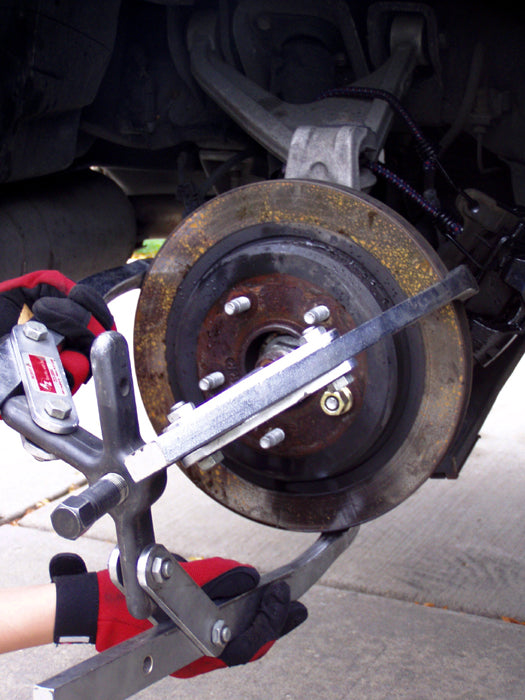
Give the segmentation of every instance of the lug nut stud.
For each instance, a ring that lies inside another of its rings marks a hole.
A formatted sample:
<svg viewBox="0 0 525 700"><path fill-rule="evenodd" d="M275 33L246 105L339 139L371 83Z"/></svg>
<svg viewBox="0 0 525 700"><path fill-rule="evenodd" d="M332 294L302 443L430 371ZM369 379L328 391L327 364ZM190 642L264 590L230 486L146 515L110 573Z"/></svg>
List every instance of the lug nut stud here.
<svg viewBox="0 0 525 700"><path fill-rule="evenodd" d="M233 316L245 312L251 308L251 302L249 298L245 296L239 296L225 303L224 308L224 312L228 315Z"/></svg>

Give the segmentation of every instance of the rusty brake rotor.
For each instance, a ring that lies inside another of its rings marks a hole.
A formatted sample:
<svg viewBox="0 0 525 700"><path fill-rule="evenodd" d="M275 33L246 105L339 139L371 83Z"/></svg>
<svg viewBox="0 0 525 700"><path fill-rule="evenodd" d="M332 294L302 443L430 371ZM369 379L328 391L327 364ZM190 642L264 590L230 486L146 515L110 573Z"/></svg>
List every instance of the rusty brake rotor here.
<svg viewBox="0 0 525 700"><path fill-rule="evenodd" d="M285 180L260 183L233 190L210 201L186 219L167 240L148 271L139 300L135 325L135 361L140 391L153 426L160 432L166 425L170 407L180 399L197 404L296 346L303 330L312 323L345 332L442 278L446 271L435 252L407 222L379 202L363 194L318 182ZM189 478L209 495L240 514L272 526L305 531L325 531L347 527L383 514L409 496L432 472L445 453L463 414L470 385L470 358L465 320L461 309L452 304L392 338L386 339L355 358L352 373L225 448L223 462L205 471L194 465L187 472Z"/></svg>

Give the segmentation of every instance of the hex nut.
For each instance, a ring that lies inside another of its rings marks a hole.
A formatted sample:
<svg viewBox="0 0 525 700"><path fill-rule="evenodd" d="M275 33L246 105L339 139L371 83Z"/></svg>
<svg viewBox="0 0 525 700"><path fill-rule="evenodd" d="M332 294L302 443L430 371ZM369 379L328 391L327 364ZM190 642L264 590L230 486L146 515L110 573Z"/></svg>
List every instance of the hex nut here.
<svg viewBox="0 0 525 700"><path fill-rule="evenodd" d="M348 386L335 390L326 390L321 397L320 404L321 408L326 415L333 416L340 416L350 411L353 405L353 396L352 392Z"/></svg>
<svg viewBox="0 0 525 700"><path fill-rule="evenodd" d="M48 331L45 325L37 321L33 320L28 320L23 326L23 333L27 338L35 341L39 341L44 339L47 337Z"/></svg>
<svg viewBox="0 0 525 700"><path fill-rule="evenodd" d="M72 408L70 403L62 399L56 398L54 399L50 399L46 402L44 407L46 412L50 417L58 419L63 420L67 419L71 414Z"/></svg>
<svg viewBox="0 0 525 700"><path fill-rule="evenodd" d="M158 556L153 559L151 569L151 573L154 580L158 583L162 583L166 580L170 578L173 573L173 563L169 557L164 557Z"/></svg>

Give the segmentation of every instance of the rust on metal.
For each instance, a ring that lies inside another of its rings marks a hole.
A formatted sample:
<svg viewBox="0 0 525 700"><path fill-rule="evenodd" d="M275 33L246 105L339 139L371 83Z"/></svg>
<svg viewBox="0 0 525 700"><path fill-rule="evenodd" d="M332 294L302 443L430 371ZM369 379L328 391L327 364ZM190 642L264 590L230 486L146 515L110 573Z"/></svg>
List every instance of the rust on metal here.
<svg viewBox="0 0 525 700"><path fill-rule="evenodd" d="M217 391L221 391L241 378L256 367L265 364L268 357L263 345L273 337L284 336L298 339L305 327L304 312L317 304L325 304L330 310L329 328L334 328L341 334L356 327L354 321L341 304L325 291L310 282L290 275L274 273L247 279L230 288L227 298L221 297L210 309L200 330L196 355L199 378L219 369L225 375L226 381ZM266 423L241 439L252 448L258 449L259 439L271 428L280 428L286 433L286 440L271 450L275 454L293 457L316 453L324 447L335 442L346 430L357 414L361 405L366 381L366 354L362 353L356 360L353 387L355 411L340 417L336 422L320 409L320 391L272 420L270 425ZM251 308L243 314L228 316L223 310L225 300L245 295L252 301ZM206 392L207 398L217 392Z"/></svg>
<svg viewBox="0 0 525 700"><path fill-rule="evenodd" d="M197 261L217 243L244 229L266 223L316 227L328 233L334 248L349 240L372 258L407 296L412 296L442 278L446 271L437 254L408 222L384 205L369 196L337 186L310 181L276 180L245 186L217 197L186 218L167 240L147 274L139 300L135 324L135 363L141 395L154 428L159 431L166 425L166 416L175 400L170 387L165 344L169 314L178 289ZM335 530L357 524L392 509L414 491L427 479L448 449L465 409L471 374L465 315L457 305L450 305L424 318L418 325L422 345L421 364L424 370L424 384L416 413L403 442L375 469L332 492L312 489L306 493L277 490L243 478L221 463L205 473L192 466L187 475L205 492L225 506L253 520L282 528L309 531ZM279 331L292 336L300 331L299 316L300 296L305 295L302 312L321 302L331 309L342 332L353 324L351 317L328 296L306 284L282 278L275 280L268 276L235 286L230 295L253 295L252 309L236 318L219 313L219 301L208 310L195 351L199 377L220 369L230 383L247 369L246 360L262 335ZM337 441L337 428L332 425L316 433L312 423L323 415L317 399L317 414L312 406L296 407L289 412L294 416L283 429L291 438L289 449L315 454L319 443L319 456L330 439ZM366 361L360 358L361 391L366 391L367 379ZM279 301L284 301L279 312L272 316L267 309ZM353 421L353 409L339 423ZM274 449L285 451L286 440ZM247 438L255 443L260 434ZM324 416L329 423L335 418Z"/></svg>

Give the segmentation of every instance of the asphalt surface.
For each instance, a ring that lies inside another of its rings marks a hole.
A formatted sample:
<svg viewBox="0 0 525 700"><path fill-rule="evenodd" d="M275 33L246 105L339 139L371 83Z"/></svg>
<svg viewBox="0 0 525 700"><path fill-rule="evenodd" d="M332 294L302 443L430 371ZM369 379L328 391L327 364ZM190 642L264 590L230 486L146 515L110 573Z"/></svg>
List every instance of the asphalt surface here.
<svg viewBox="0 0 525 700"><path fill-rule="evenodd" d="M522 361L501 394L458 481L429 481L397 509L362 527L354 543L303 598L309 610L309 620L277 644L264 659L244 667L220 671L186 681L167 678L134 696L142 700L198 698L264 700L421 699L516 700L525 698L525 440L521 399L525 385L525 366ZM115 542L112 519L105 517L77 542L64 541L53 532L48 516L64 494L82 483L82 475L60 461L37 462L22 449L19 436L2 424L0 428L3 466L0 505L2 548L0 552L0 587L46 582L49 557L60 551L78 551L91 569L104 567ZM253 563L263 572L285 563L313 541L314 536L277 531L251 522L224 509L196 489L176 467L170 474L166 491L153 510L157 540L185 557L222 555ZM0 656L0 698L31 699L33 685L95 653L91 646L77 645L56 648L52 645ZM76 402L83 427L98 434L93 388L90 383L77 394ZM130 339L136 296L133 291L111 303L120 330ZM153 432L140 405L141 429L146 440Z"/></svg>

